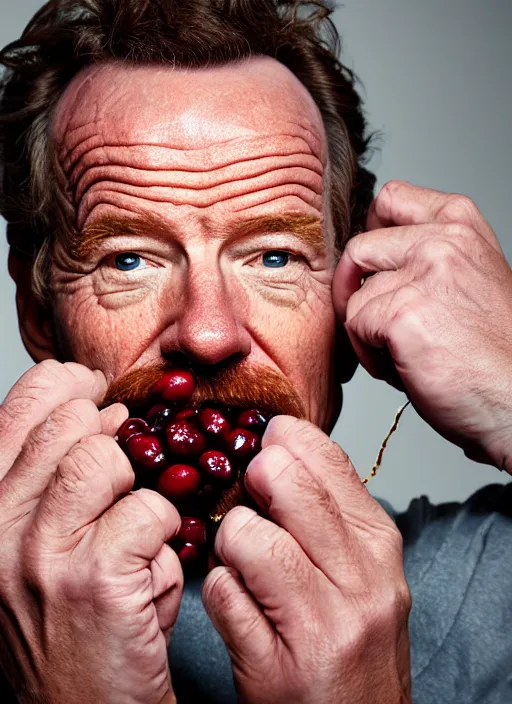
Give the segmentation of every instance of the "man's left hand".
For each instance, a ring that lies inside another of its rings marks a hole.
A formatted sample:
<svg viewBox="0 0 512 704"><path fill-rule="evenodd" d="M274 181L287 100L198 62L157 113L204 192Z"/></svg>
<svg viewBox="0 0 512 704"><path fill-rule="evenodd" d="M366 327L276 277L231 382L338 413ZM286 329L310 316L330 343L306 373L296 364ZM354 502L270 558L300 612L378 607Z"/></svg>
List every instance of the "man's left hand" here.
<svg viewBox="0 0 512 704"><path fill-rule="evenodd" d="M263 516L242 505L229 511L216 535L215 550L223 565L212 570L204 581L203 598L207 612L226 643L231 658L239 701L254 704L371 704L404 704L410 701L410 670L407 622L411 599L404 574L401 536L393 521L366 490L345 453L313 424L287 416L277 416L271 420L263 438L263 449L250 463L246 477L246 486L259 505Z"/></svg>
<svg viewBox="0 0 512 704"><path fill-rule="evenodd" d="M390 182L381 190L370 210L367 224L369 232L357 236L347 244L332 283L334 305L361 363L374 376L405 390L416 409L426 421L445 437L460 446L471 459L491 463L512 473L512 273L494 233L470 198L417 187L401 182Z"/></svg>

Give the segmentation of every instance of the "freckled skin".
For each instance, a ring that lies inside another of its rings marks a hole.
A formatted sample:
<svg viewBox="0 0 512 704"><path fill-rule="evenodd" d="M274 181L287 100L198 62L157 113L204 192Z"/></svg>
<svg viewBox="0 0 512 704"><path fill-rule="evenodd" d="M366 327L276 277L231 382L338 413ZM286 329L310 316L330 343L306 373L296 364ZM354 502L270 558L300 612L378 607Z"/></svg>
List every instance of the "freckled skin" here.
<svg viewBox="0 0 512 704"><path fill-rule="evenodd" d="M333 352L335 321L330 286L335 267L334 238L322 181L327 159L326 141L320 113L304 87L286 68L269 58L254 58L241 64L197 70L110 64L87 69L73 80L57 107L51 131L66 196L76 209L78 228L92 225L102 216L156 215L164 221L169 235L116 236L103 241L100 249L78 263L57 257L52 276L55 292L55 316L74 360L102 370L110 381L141 365L157 361L174 350L184 351L194 362L215 364L236 354L281 372L292 381L307 410L308 419L328 431L337 412L333 383ZM292 213L324 217L325 252L318 254L296 236L286 232L238 237L236 228L244 219ZM287 266L275 269L264 267L261 254L272 249L293 253ZM139 269L120 272L114 265L115 254L132 251L142 257Z"/></svg>

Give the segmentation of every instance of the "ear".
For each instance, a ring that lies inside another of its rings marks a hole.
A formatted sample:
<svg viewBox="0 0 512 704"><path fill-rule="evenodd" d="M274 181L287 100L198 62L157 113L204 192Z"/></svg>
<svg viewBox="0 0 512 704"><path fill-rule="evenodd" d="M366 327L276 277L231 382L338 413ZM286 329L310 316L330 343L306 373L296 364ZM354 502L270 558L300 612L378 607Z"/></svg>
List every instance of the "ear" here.
<svg viewBox="0 0 512 704"><path fill-rule="evenodd" d="M24 346L31 357L37 363L47 359L56 359L56 344L51 315L32 292L32 261L28 258L17 252L11 246L8 261L9 273L16 285L16 302L19 327Z"/></svg>
<svg viewBox="0 0 512 704"><path fill-rule="evenodd" d="M351 380L359 364L359 360L350 342L349 338L343 325L338 324L336 331L335 365L337 369L337 379L341 384L346 383Z"/></svg>

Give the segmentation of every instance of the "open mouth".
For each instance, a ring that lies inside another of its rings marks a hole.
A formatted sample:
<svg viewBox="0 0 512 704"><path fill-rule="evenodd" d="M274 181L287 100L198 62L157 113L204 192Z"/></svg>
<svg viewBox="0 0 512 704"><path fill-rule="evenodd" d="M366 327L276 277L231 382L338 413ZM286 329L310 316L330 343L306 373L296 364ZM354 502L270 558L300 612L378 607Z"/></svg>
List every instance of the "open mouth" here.
<svg viewBox="0 0 512 704"><path fill-rule="evenodd" d="M146 487L158 491L175 505L182 517L182 524L178 534L172 543L183 565L198 567L205 564L218 526L229 509L238 504L254 505L244 486L244 475L250 460L261 450L261 438L274 412L266 408L249 408L236 402L236 397L228 405L215 400L194 397L195 381L191 371L174 369L164 373L152 387L148 401L130 406L130 417L118 431L117 440L132 462L136 476L135 488Z"/></svg>

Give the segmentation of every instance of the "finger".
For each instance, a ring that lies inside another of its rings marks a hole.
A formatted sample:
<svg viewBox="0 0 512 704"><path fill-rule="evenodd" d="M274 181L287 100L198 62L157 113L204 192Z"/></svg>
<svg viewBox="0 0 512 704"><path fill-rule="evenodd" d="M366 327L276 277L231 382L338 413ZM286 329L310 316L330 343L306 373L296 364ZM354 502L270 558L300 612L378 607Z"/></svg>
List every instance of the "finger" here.
<svg viewBox="0 0 512 704"><path fill-rule="evenodd" d="M122 496L131 490L134 482L134 472L128 459L112 437L98 434L88 436L72 447L59 463L42 495L36 510L34 520L36 524L40 524L47 540L72 546L79 540L86 527L100 516Z"/></svg>
<svg viewBox="0 0 512 704"><path fill-rule="evenodd" d="M120 403L116 403L105 408L100 411L100 416L102 429L101 430L102 434L114 437L117 433L120 427L129 416L129 412L126 406Z"/></svg>
<svg viewBox="0 0 512 704"><path fill-rule="evenodd" d="M215 551L223 564L236 570L240 575L247 589L261 607L264 613L283 637L297 630L307 629L310 620L315 621L316 604L322 601L321 575L314 567L293 537L280 527L258 515L255 511L244 506L237 506L226 514L215 539Z"/></svg>
<svg viewBox="0 0 512 704"><path fill-rule="evenodd" d="M402 365L403 352L407 350L407 364L412 367L421 360L424 355L425 346L429 343L426 339L426 324L420 290L413 286L403 286L396 290L372 297L352 315L347 319L345 326L351 342L361 363L370 374L376 378L385 380L394 385L395 373L401 378L402 373L406 371ZM389 366L388 357L381 354L387 348L393 363L393 373ZM402 390L401 384L396 387ZM432 346L436 347L433 340Z"/></svg>
<svg viewBox="0 0 512 704"><path fill-rule="evenodd" d="M372 230L395 225L409 225L427 223L460 223L472 227L480 234L497 250L501 251L497 238L475 204L468 197L457 194L447 193L420 187L401 181L391 181L385 184L370 207L367 222L367 229Z"/></svg>
<svg viewBox="0 0 512 704"><path fill-rule="evenodd" d="M153 585L154 601L160 628L166 634L174 625L177 618L183 590L182 568L178 556L168 544L164 544L150 564ZM178 575L182 579L177 579Z"/></svg>
<svg viewBox="0 0 512 704"><path fill-rule="evenodd" d="M100 412L93 401L89 399L73 399L55 409L45 421L30 431L16 460L0 486L0 494L5 502L3 506L21 507L25 512L28 503L38 499L46 488L61 461L77 443L89 436L100 434L102 430L102 420Z"/></svg>
<svg viewBox="0 0 512 704"><path fill-rule="evenodd" d="M263 438L263 449L249 465L246 476L246 486L262 509L267 512L273 520L292 535L312 562L335 583L341 583L346 576L348 562L354 553L351 540L350 523L354 520L370 521L376 510L375 503L362 484L350 460L338 445L313 424L286 416L278 416Z"/></svg>
<svg viewBox="0 0 512 704"><path fill-rule="evenodd" d="M337 498L353 490L359 493L362 487L357 474L350 460L337 443L333 441L319 428L308 421L291 416L279 415L271 419L262 438L262 449L276 444L286 449L293 458L301 460L314 475L322 478L322 482L332 487ZM247 472L252 467L250 462ZM363 490L361 496L367 495Z"/></svg>
<svg viewBox="0 0 512 704"><path fill-rule="evenodd" d="M358 235L348 242L335 272L332 285L333 301L337 314L341 321L346 321L349 302L360 289L364 280L365 285L369 279L367 274L402 271L409 268L409 262L414 261L415 266L406 273L407 279L402 279L402 283L421 273L442 258L448 243L450 255L460 249L461 258L466 255L463 250L464 238L458 226L452 232L444 225L434 224L392 227L376 230Z"/></svg>
<svg viewBox="0 0 512 704"><path fill-rule="evenodd" d="M164 544L172 540L178 531L181 523L180 515L174 506L166 499L156 492L148 489L139 489L124 497L105 512L98 522L97 544L101 546L102 557L107 571L113 571L115 575L130 574L145 566L159 554ZM175 580L177 585L182 585L183 575L180 565L179 570L175 569L169 577ZM172 558L175 566L180 563Z"/></svg>
<svg viewBox="0 0 512 704"><path fill-rule="evenodd" d="M235 668L243 669L246 662L257 669L265 662L271 662L275 656L277 643L275 630L247 589L240 575L234 568L219 565L207 575L203 585L202 596L205 609L214 626L224 640Z"/></svg>
<svg viewBox="0 0 512 704"><path fill-rule="evenodd" d="M335 584L339 581L340 571L346 563L349 540L339 504L323 480L322 471L339 472L340 468L335 462L329 461L329 467L324 467L314 474L309 472L303 460L295 457L282 445L268 445L251 461L246 476L246 487L258 504L264 515L268 515L274 522L288 532L297 542L313 564L326 574ZM321 453L317 453L316 460L317 465L325 464L326 460Z"/></svg>
<svg viewBox="0 0 512 704"><path fill-rule="evenodd" d="M459 244L458 240L462 240L460 234L453 232L445 225L433 223L426 225L419 225L392 227L366 232L355 237L348 242L340 261L344 259L356 266L362 276L368 273L397 270L406 265L411 254L416 250L418 245L426 241L433 242L434 249L439 238L451 242L455 245Z"/></svg>
<svg viewBox="0 0 512 704"><path fill-rule="evenodd" d="M107 390L107 383L102 371L92 371L81 365L73 363L60 364L54 360L47 360L28 370L10 391L0 408L0 440L2 447L0 462L0 480L5 476L17 457L30 430L44 422L55 408L73 399L82 398L89 399L96 403L101 401Z"/></svg>
<svg viewBox="0 0 512 704"><path fill-rule="evenodd" d="M354 298L363 291L367 292L374 286L378 292L384 280L402 283L412 277L412 273L407 273L405 278L401 269L398 273L398 253L395 261L391 262L390 258L396 252L391 252L390 257L386 256L386 238L381 236L379 241L365 242L359 243L359 238L366 238L366 234L354 238L354 245L350 246L353 241L351 240L341 258L334 275L332 285L333 304L337 315L341 322L345 322L348 315L348 309ZM370 272L378 272L376 276L366 276ZM397 274L402 274L401 279ZM371 232L369 239L373 236ZM391 249L395 246L393 242ZM378 280L379 284L374 283Z"/></svg>

